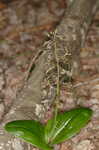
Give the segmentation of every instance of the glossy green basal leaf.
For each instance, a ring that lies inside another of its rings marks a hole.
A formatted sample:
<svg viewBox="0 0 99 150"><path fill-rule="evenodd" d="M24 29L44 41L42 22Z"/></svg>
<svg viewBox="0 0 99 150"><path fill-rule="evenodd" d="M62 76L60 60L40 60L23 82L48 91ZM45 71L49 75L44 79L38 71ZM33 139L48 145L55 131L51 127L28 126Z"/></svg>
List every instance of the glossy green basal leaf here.
<svg viewBox="0 0 99 150"><path fill-rule="evenodd" d="M15 136L20 138L36 147L37 147L43 150L52 150L52 148L48 145L45 143L44 138L44 127L40 122L33 120L16 120L18 121L13 121L6 124L5 126L5 130L9 132Z"/></svg>
<svg viewBox="0 0 99 150"><path fill-rule="evenodd" d="M54 125L53 124L54 120L54 118L50 119L47 123L47 124L45 128L45 139L46 143L50 143L60 132L64 127L65 126L66 126L69 121L69 119L70 121L74 114L75 117L75 115L73 112L76 111L75 112L76 114L77 111L78 110L74 110L73 111L72 113L72 110L71 111L62 113L63 114L58 113L56 117L56 121ZM54 126L54 130L53 131L53 126Z"/></svg>
<svg viewBox="0 0 99 150"><path fill-rule="evenodd" d="M51 120L49 120L45 128L45 139L46 143L50 143L51 145L56 144L58 144L64 141L69 139L78 133L81 129L82 128L86 125L91 118L92 114L92 110L91 110L88 108L75 108L77 109L73 109L67 112L62 113L58 113L56 120L56 126L53 131L53 134L51 130L52 128L53 117Z"/></svg>

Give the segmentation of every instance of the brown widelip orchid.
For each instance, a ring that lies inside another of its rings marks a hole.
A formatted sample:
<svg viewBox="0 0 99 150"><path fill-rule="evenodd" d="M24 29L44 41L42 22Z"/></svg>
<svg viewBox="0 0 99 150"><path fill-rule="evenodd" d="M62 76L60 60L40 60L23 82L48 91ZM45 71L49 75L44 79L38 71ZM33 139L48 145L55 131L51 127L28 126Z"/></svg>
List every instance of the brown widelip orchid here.
<svg viewBox="0 0 99 150"><path fill-rule="evenodd" d="M18 120L10 122L5 125L5 130L12 134L13 135L20 138L38 148L44 150L52 150L54 145L54 144L58 144L73 137L74 136L78 133L79 133L82 128L90 121L92 114L92 110L88 108L79 107L81 108L76 108L66 112L60 113L59 113L47 122L48 123L44 125L37 121L33 120Z"/></svg>

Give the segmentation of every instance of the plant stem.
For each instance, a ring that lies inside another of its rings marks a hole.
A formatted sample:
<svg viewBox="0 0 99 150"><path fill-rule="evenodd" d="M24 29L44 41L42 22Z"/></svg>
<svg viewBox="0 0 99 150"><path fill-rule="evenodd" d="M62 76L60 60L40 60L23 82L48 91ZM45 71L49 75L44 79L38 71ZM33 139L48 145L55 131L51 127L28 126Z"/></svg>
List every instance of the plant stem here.
<svg viewBox="0 0 99 150"><path fill-rule="evenodd" d="M60 81L59 76L60 78L60 73L59 60L57 52L57 48L56 39L55 40L57 31L55 31L54 34L54 40L53 38L54 42L54 52L56 61L57 73L57 82L56 93L55 106L55 118L56 118L58 111L59 102L60 96Z"/></svg>

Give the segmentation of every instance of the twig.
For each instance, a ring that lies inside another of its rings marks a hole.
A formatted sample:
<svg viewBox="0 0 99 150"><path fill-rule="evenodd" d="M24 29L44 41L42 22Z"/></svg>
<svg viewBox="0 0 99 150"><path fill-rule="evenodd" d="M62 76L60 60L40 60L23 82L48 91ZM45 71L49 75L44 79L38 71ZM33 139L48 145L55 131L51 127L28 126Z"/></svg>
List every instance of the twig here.
<svg viewBox="0 0 99 150"><path fill-rule="evenodd" d="M89 84L93 84L95 82L99 81L99 78L98 78L88 81L78 83L73 86L75 88L79 87L80 86L88 85Z"/></svg>
<svg viewBox="0 0 99 150"><path fill-rule="evenodd" d="M29 79L32 67L33 67L34 64L35 66L35 62L42 53L44 51L40 50L39 50L35 56L36 57L33 57L30 63L28 70L26 71L25 80L26 81Z"/></svg>

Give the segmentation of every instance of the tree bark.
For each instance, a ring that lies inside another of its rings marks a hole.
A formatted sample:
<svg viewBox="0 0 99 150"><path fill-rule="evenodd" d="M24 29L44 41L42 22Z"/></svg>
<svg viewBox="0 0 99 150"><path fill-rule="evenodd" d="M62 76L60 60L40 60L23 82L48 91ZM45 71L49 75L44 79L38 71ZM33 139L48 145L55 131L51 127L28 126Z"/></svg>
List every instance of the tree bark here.
<svg viewBox="0 0 99 150"><path fill-rule="evenodd" d="M29 145L16 138L15 138L6 132L4 131L3 127L5 123L12 120L27 119L40 119L44 118L44 114L47 106L42 104L41 97L42 93L41 88L41 84L42 80L44 80L46 72L49 66L49 64L47 64L49 52L53 51L53 39L51 39L51 44L50 46L45 44L45 48L44 46L42 46L41 51L43 51L39 58L35 68L33 71L29 80L26 87L22 90L22 92L18 94L17 99L14 103L12 108L8 114L4 117L4 119L1 124L0 129L0 148L4 150L9 150L7 149L14 150L32 150L32 146ZM66 59L68 59L68 63L71 67L69 71L73 72L72 73L72 77L74 78L80 71L80 59L79 61L80 48L84 46L85 38L88 31L89 26L96 11L99 5L99 0L75 0L70 6L66 12L62 21L58 27L57 28L57 34L55 38L56 41L58 46L57 45L58 56L59 62L64 66L65 66L67 61ZM67 56L66 53L70 54L70 57ZM53 55L51 60L55 59L54 58ZM53 101L52 101L48 103L49 106L49 103L53 103Z"/></svg>
<svg viewBox="0 0 99 150"><path fill-rule="evenodd" d="M73 75L76 75L76 73L78 74L80 68L79 67L79 60L80 47L81 49L84 45L85 40L87 32L88 32L89 25L91 24L92 18L97 9L98 6L99 8L99 2L96 0L97 1L91 0L92 1L88 0L89 1L83 0L75 0L72 5L68 10L65 15L63 20L58 28L58 33L66 40L65 47L72 53L73 69Z"/></svg>

